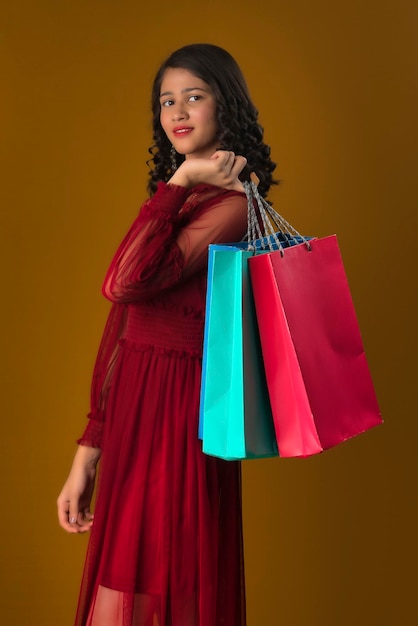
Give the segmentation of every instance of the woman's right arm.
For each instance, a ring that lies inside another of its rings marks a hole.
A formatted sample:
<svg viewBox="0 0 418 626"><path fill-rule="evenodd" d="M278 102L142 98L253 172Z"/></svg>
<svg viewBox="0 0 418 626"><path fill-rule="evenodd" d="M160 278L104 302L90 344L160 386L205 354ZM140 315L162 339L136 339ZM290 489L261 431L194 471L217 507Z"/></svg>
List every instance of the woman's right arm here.
<svg viewBox="0 0 418 626"><path fill-rule="evenodd" d="M109 313L98 352L93 373L89 419L86 427L82 436L78 441L79 446L75 454L70 472L57 500L59 524L69 533L81 533L86 532L92 527L93 517L90 506L95 484L96 467L101 455L102 436L104 423L104 412L107 394L111 383L113 368L116 361L119 345L118 341L123 331L126 315L126 306L121 304L113 304Z"/></svg>
<svg viewBox="0 0 418 626"><path fill-rule="evenodd" d="M93 371L90 398L90 411L88 415L89 420L83 434L77 441L81 445L94 448L100 448L102 443L104 420L104 412L107 398L112 378L112 374L119 350L119 340L122 336L125 326L127 309L125 304L113 303L108 316L98 351Z"/></svg>

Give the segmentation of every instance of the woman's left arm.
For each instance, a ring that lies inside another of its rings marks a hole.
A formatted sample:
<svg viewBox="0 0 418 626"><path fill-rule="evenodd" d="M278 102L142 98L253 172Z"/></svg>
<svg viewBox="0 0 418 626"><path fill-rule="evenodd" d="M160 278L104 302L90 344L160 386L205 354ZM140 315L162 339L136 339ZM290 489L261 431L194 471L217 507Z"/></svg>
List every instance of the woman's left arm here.
<svg viewBox="0 0 418 626"><path fill-rule="evenodd" d="M132 302L153 298L163 291L186 279L204 267L207 261L208 245L212 243L228 242L240 240L246 231L247 223L247 198L242 192L223 189L213 190L212 197L204 201L188 214L181 211L189 191L181 186L160 183L157 192L143 207L117 252L106 275L103 287L103 294L113 302Z"/></svg>

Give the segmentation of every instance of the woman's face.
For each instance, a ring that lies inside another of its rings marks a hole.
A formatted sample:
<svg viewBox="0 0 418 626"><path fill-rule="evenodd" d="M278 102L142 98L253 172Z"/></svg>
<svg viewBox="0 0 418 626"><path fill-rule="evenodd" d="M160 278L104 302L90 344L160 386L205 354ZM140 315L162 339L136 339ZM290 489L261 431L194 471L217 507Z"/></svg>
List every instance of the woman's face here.
<svg viewBox="0 0 418 626"><path fill-rule="evenodd" d="M169 140L173 145L178 153L185 155L185 158L209 158L217 149L217 136L216 103L215 98L209 85L186 69L178 68L168 68L163 77L160 92L160 102L161 108L160 117L161 125Z"/></svg>

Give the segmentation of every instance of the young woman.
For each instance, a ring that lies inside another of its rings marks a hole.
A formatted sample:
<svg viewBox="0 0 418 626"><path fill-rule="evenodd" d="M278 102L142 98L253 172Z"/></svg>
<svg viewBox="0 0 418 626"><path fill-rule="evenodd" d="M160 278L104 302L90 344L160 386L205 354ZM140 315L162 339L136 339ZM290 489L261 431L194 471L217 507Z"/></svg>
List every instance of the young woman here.
<svg viewBox="0 0 418 626"><path fill-rule="evenodd" d="M152 88L153 140L148 199L115 254L104 280L103 294L113 303L96 360L92 386L90 419L78 447L68 479L58 498L58 515L61 526L70 533L91 532L76 620L78 626L245 626L245 604L242 549L240 466L235 462L227 462L204 455L197 435L208 249L209 243L241 240L247 229L247 202L240 179L244 168L258 175L260 192L265 196L272 182L273 163L240 69L227 51L210 44L193 44L177 50L161 65ZM90 507L99 457L100 473L94 519Z"/></svg>

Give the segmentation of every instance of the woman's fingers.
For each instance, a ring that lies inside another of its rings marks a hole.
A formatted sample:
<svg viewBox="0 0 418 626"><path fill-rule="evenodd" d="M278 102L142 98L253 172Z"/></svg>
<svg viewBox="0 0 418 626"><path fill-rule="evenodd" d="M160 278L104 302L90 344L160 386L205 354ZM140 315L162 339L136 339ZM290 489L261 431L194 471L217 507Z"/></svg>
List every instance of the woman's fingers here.
<svg viewBox="0 0 418 626"><path fill-rule="evenodd" d="M93 522L92 516L87 517L86 513L82 513L80 512L78 516L76 524L77 530L77 532L82 533L88 532L92 526Z"/></svg>
<svg viewBox="0 0 418 626"><path fill-rule="evenodd" d="M235 152L219 150L212 155L211 159L215 161L214 166L218 174L221 178L221 186L229 188L235 187L238 183L241 190L242 186L238 179L239 174L245 166L247 162L246 158L240 155L235 155Z"/></svg>
<svg viewBox="0 0 418 626"><path fill-rule="evenodd" d="M90 510L88 507L84 509L84 518L87 520L92 521L94 518L93 512L92 514Z"/></svg>
<svg viewBox="0 0 418 626"><path fill-rule="evenodd" d="M65 530L70 533L74 533L79 532L76 525L78 513L77 511L74 513L75 506L71 506L70 500L62 500L58 499L58 518L60 526Z"/></svg>
<svg viewBox="0 0 418 626"><path fill-rule="evenodd" d="M243 170L247 163L247 159L244 157L240 155L239 155L235 157L234 162L232 166L231 172L231 176L238 177L242 170Z"/></svg>
<svg viewBox="0 0 418 626"><path fill-rule="evenodd" d="M231 156L235 156L233 152L220 149L219 149L214 152L210 158L214 160L222 160L220 161L226 162Z"/></svg>
<svg viewBox="0 0 418 626"><path fill-rule="evenodd" d="M214 153L211 158L217 161L217 165L220 171L229 171L232 167L234 163L235 155L232 151L219 150Z"/></svg>
<svg viewBox="0 0 418 626"><path fill-rule="evenodd" d="M217 159L219 166L229 173L235 172L240 173L247 163L247 159L241 155L237 155L231 151L218 151L211 157Z"/></svg>
<svg viewBox="0 0 418 626"><path fill-rule="evenodd" d="M93 525L93 515L87 507L84 511L79 511L79 504L77 499L71 500L72 499L62 500L58 499L58 518L60 526L67 532L72 534L88 532Z"/></svg>
<svg viewBox="0 0 418 626"><path fill-rule="evenodd" d="M243 192L243 186L239 179L239 175L245 167L247 163L247 159L241 155L237 155L233 152L229 151L230 152L224 152L220 158L220 173L223 178L222 186L229 189L235 189Z"/></svg>

